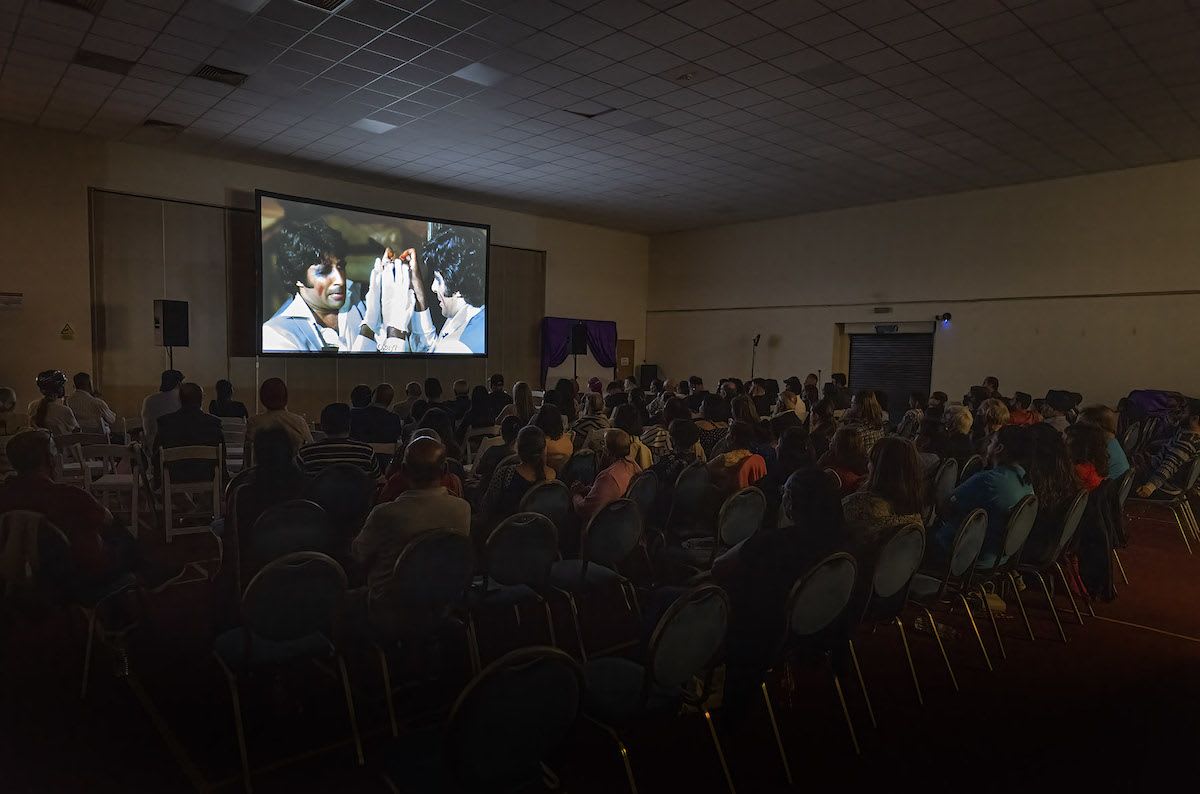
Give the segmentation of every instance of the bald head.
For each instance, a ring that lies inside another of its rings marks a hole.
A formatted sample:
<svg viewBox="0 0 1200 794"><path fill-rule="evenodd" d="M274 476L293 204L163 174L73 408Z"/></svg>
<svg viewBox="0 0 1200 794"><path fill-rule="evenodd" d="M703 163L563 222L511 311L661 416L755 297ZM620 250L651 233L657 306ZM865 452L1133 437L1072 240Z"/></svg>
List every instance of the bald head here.
<svg viewBox="0 0 1200 794"><path fill-rule="evenodd" d="M419 488L428 488L437 486L440 482L445 468L445 446L438 440L423 436L412 440L405 449L403 462L404 470L414 487Z"/></svg>
<svg viewBox="0 0 1200 794"><path fill-rule="evenodd" d="M617 428L613 428L606 431L604 437L605 447L608 454L611 459L616 460L627 457L630 453L631 443L630 435L625 431Z"/></svg>

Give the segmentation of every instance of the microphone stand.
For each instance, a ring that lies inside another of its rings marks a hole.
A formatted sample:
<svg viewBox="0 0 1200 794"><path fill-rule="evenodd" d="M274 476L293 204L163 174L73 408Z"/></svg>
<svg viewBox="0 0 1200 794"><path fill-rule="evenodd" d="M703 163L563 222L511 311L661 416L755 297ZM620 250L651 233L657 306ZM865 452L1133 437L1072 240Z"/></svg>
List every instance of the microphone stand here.
<svg viewBox="0 0 1200 794"><path fill-rule="evenodd" d="M759 342L761 338L761 334L755 336L752 342L752 361L750 373L750 380L754 380L754 375L756 363L756 355Z"/></svg>

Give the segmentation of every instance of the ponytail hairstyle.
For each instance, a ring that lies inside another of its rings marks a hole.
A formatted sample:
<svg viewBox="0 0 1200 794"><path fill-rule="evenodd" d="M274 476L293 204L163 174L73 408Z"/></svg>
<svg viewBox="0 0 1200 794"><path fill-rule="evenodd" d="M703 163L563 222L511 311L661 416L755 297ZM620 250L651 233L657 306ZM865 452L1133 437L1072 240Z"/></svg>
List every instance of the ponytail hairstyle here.
<svg viewBox="0 0 1200 794"><path fill-rule="evenodd" d="M547 479L545 465L546 435L537 425L527 425L518 432L516 443L516 453L520 461L535 469L537 483Z"/></svg>

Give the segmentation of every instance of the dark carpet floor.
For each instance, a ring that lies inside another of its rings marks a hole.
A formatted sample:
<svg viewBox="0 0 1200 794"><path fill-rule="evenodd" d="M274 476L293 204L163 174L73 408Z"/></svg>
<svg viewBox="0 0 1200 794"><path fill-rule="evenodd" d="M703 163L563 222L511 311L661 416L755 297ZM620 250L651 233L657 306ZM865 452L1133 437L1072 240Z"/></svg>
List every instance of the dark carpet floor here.
<svg viewBox="0 0 1200 794"><path fill-rule="evenodd" d="M1099 604L1081 627L1060 610L1070 641L1061 644L1042 598L1026 591L1037 640L1030 642L1018 617L1001 621L1009 656L988 673L973 639L965 633L947 646L962 690L955 694L931 636L909 631L925 704L919 707L895 628L862 633L858 652L879 726L873 730L857 685L846 688L864 752L855 758L829 677L817 670L802 672L786 692L777 683L772 690L797 788L951 791L1149 791L1195 785L1200 769L1194 749L1200 736L1200 556L1187 555L1175 526L1140 518L1134 522L1133 544L1121 554L1130 580L1113 603ZM112 654L100 649L87 701L78 699L82 625L77 615L46 614L8 624L0 636L0 792L162 792L240 789L239 763L228 689L211 656L211 603L207 583L174 585L154 599L142 626L129 639L132 675L116 678ZM337 679L315 669L281 680L261 681L242 690L255 791L387 792L380 772L403 741L390 738L378 666L365 655L350 662L367 764L355 766L344 700ZM721 792L726 787L702 718L685 716L641 725L627 743L641 792ZM788 791L775 742L761 703L734 731L716 717L735 782L740 792ZM552 764L567 792L606 792L626 790L620 759L608 738L581 723ZM465 677L465 658L448 646L436 680L426 677L397 701L400 719L409 731L435 723ZM544 624L531 615L517 628L508 611L482 632L488 655L495 657L520 636L536 641ZM209 542L196 536L155 550L162 557L189 561L213 556Z"/></svg>

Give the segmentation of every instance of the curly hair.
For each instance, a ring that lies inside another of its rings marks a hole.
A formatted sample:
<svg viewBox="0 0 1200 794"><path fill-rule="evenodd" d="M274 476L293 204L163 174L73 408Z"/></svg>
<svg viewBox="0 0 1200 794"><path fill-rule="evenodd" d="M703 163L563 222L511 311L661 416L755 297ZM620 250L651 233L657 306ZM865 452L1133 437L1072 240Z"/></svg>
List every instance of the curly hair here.
<svg viewBox="0 0 1200 794"><path fill-rule="evenodd" d="M434 271L440 272L449 296L459 292L464 300L473 306L483 306L486 298L486 287L483 263L486 256L486 238L482 230L462 227L444 226L435 232L423 248L421 254L422 264L431 277Z"/></svg>
<svg viewBox="0 0 1200 794"><path fill-rule="evenodd" d="M318 219L304 222L284 221L279 223L274 240L277 257L276 264L283 285L289 290L293 289L296 282L307 285L307 272L309 267L320 262L327 253L341 259L345 257L348 246L343 236L324 221Z"/></svg>

